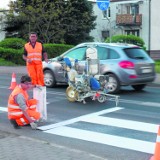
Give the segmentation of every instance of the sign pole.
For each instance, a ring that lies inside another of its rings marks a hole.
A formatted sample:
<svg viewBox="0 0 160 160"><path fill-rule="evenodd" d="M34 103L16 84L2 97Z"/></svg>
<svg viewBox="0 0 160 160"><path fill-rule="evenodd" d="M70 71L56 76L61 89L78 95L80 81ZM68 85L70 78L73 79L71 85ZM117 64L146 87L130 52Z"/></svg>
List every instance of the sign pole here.
<svg viewBox="0 0 160 160"><path fill-rule="evenodd" d="M108 9L110 2L110 0L96 0L98 7L100 10L104 11ZM110 44L111 42L111 23L109 19L107 17L107 19L109 23L110 34L109 32Z"/></svg>

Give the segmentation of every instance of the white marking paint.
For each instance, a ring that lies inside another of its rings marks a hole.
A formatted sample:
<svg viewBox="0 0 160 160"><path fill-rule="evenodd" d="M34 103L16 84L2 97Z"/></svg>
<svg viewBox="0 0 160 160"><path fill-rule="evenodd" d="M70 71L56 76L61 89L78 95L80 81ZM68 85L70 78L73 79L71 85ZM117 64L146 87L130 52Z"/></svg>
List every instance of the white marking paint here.
<svg viewBox="0 0 160 160"><path fill-rule="evenodd" d="M44 132L56 135L72 138L74 138L91 142L93 142L108 145L122 148L127 149L133 150L146 153L152 154L154 153L155 143L139 140L128 138L122 137L106 134L89 131L79 129L68 127L63 126L61 127L52 129L45 131Z"/></svg>
<svg viewBox="0 0 160 160"><path fill-rule="evenodd" d="M6 107L0 107L0 111L8 112L6 111L8 111Z"/></svg>
<svg viewBox="0 0 160 160"><path fill-rule="evenodd" d="M140 104L147 106L149 106L160 107L160 103L150 102L143 102Z"/></svg>
<svg viewBox="0 0 160 160"><path fill-rule="evenodd" d="M90 118L84 118L82 121L91 123L103 125L107 125L116 127L129 129L141 131L145 132L156 133L158 132L158 129L159 125L147 123L135 121L130 120L126 120L114 118L104 117L100 116L96 116L89 119Z"/></svg>
<svg viewBox="0 0 160 160"><path fill-rule="evenodd" d="M46 130L62 126L71 124L82 120L85 118L93 117L95 116L104 114L114 112L122 109L124 109L119 107L116 107L108 109L93 113L85 115L75 118L61 122L58 123L45 126L38 127L38 129L43 130L43 131Z"/></svg>

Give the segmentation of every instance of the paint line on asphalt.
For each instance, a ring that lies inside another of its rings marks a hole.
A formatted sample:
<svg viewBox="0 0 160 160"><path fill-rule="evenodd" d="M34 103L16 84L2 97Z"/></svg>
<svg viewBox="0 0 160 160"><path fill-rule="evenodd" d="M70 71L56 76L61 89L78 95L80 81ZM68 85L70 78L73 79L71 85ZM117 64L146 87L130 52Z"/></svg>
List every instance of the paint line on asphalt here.
<svg viewBox="0 0 160 160"><path fill-rule="evenodd" d="M115 108L111 108L97 112L85 115L78 117L68 120L64 121L54 124L43 126L37 128L41 130L42 130L42 131L58 127L71 124L82 120L87 117L88 118L94 117L95 116L109 113L117 111L122 109L124 108L118 107L113 107Z"/></svg>
<svg viewBox="0 0 160 160"><path fill-rule="evenodd" d="M155 143L139 140L128 138L122 137L106 134L90 131L83 130L69 127L63 126L61 127L52 129L45 131L44 132L56 135L72 138L83 140L91 142L93 142L108 145L122 148L127 149L133 150L146 153L153 154L154 152L155 147Z"/></svg>
<svg viewBox="0 0 160 160"><path fill-rule="evenodd" d="M141 101L129 100L123 99L119 99L119 102L125 103L134 104L142 105L148 107L149 106L156 107L160 107L160 103L156 102L158 103L154 102L145 102Z"/></svg>
<svg viewBox="0 0 160 160"><path fill-rule="evenodd" d="M160 103L150 102L143 102L140 104L147 106L149 106L160 107Z"/></svg>
<svg viewBox="0 0 160 160"><path fill-rule="evenodd" d="M6 111L8 111L6 107L0 107L0 111L8 112Z"/></svg>
<svg viewBox="0 0 160 160"><path fill-rule="evenodd" d="M85 122L97 124L104 125L112 126L117 127L129 129L141 131L145 132L156 133L158 132L158 129L159 125L147 123L135 121L130 120L126 120L114 118L104 117L100 116L97 116L93 117L91 119L87 118L87 117L82 120L83 121Z"/></svg>

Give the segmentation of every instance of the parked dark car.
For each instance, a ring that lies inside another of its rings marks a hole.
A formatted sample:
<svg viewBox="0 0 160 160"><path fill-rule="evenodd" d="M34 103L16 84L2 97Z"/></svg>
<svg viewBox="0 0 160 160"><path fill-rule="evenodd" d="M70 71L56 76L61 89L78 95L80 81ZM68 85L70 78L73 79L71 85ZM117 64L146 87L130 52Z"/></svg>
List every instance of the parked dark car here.
<svg viewBox="0 0 160 160"><path fill-rule="evenodd" d="M61 59L65 57L67 57L71 59L78 59L79 65L79 71L81 74L84 70L86 61L86 49L89 47L96 47L96 48L98 52L98 57L100 61L100 73L104 75L108 75L109 77L109 81L108 83L110 87L111 88L110 93L118 93L120 89L121 86L128 86L128 85L132 86L135 90L139 91L143 89L147 84L155 80L155 64L154 60L152 60L144 50L138 46L133 45L129 44L109 43L89 42L91 43L82 43L67 51L58 57L51 59L50 58L51 63L47 63L43 62L43 66L45 81L45 85L48 87L53 87L57 85L57 83L64 83L67 81L64 77L64 73L63 68L59 59Z"/></svg>

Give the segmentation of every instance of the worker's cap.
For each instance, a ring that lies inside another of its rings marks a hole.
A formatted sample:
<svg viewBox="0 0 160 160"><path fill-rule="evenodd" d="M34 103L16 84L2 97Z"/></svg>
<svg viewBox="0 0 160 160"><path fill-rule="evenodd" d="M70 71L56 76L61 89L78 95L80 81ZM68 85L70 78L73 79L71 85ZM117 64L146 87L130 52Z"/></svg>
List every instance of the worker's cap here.
<svg viewBox="0 0 160 160"><path fill-rule="evenodd" d="M23 83L27 82L31 82L31 78L27 75L23 75L21 78L20 82Z"/></svg>

